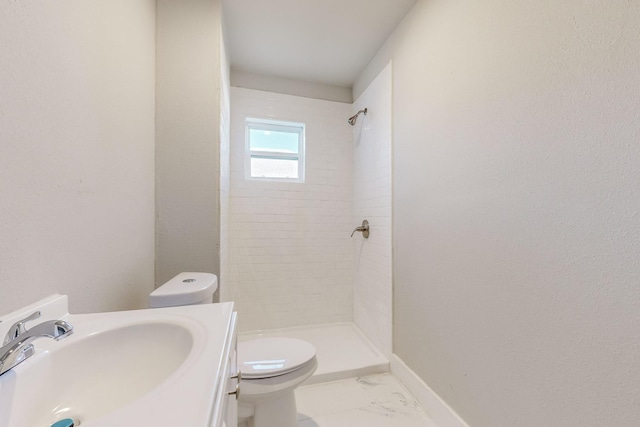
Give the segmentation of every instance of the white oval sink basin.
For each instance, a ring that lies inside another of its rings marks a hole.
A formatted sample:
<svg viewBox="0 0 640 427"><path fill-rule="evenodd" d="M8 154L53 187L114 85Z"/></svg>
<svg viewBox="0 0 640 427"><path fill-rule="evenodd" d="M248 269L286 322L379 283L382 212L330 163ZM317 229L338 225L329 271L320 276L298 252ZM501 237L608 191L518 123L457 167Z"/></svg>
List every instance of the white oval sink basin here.
<svg viewBox="0 0 640 427"><path fill-rule="evenodd" d="M72 335L61 342L57 349L52 340L51 351L26 361L14 372L2 376L15 375L16 379L12 387L10 382L0 387L0 400L5 393L12 393L11 421L16 425L25 426L46 427L61 419L71 418L87 424L93 419L99 418L148 394L175 372L186 359L192 349L194 340L190 330L178 324L159 322L129 325L81 336ZM34 341L36 347L45 340Z"/></svg>
<svg viewBox="0 0 640 427"><path fill-rule="evenodd" d="M226 394L228 373L234 327L233 303L226 303L90 314L68 314L67 296L54 295L29 306L0 317L0 338L6 334L12 324L36 311L41 311L42 317L27 324L27 328L35 327L38 322L61 319L73 325L73 333L59 342L45 337L34 340L35 354L0 376L0 427L49 427L57 421L69 418L79 421L79 427L173 427L177 426L202 427L219 426Z"/></svg>

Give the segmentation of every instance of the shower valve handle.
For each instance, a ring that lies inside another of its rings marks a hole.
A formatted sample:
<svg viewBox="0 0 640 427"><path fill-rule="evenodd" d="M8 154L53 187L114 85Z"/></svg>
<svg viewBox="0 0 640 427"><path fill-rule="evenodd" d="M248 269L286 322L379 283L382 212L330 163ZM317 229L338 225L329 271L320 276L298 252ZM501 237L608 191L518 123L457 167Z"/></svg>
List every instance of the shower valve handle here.
<svg viewBox="0 0 640 427"><path fill-rule="evenodd" d="M352 233L351 236L352 238L355 233L356 232L362 232L364 238L368 238L369 236L369 224L367 220L363 220L362 225L363 226L356 227Z"/></svg>

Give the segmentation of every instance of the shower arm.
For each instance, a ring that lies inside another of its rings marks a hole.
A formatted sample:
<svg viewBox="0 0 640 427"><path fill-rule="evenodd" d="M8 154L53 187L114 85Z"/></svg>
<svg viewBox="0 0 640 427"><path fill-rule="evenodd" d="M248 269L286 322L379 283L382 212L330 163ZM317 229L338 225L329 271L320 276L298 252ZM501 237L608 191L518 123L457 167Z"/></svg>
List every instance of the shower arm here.
<svg viewBox="0 0 640 427"><path fill-rule="evenodd" d="M367 116L368 108L364 108L356 113L356 114L348 119L348 123L352 126L354 126L356 123L358 116L362 113Z"/></svg>

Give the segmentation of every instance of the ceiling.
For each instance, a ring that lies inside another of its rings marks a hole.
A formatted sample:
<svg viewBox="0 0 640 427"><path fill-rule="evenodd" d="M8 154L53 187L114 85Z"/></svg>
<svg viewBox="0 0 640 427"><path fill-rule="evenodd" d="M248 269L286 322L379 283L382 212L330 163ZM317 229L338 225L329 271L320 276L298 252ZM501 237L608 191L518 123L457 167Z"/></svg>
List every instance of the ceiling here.
<svg viewBox="0 0 640 427"><path fill-rule="evenodd" d="M384 42L417 0L223 0L223 4L231 65L232 70L336 86L350 87Z"/></svg>

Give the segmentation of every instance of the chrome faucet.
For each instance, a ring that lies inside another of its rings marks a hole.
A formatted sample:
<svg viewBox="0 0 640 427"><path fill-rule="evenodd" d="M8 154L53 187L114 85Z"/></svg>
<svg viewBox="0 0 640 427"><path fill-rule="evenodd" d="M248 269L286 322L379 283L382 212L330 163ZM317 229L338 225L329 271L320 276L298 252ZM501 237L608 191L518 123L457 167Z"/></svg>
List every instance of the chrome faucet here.
<svg viewBox="0 0 640 427"><path fill-rule="evenodd" d="M52 320L41 323L27 330L24 325L27 322L40 317L41 313L38 310L26 318L21 320L10 327L9 331L5 337L2 347L0 347L0 376L36 353L32 343L31 342L39 338L45 337L60 340L66 337L72 333L73 329L72 325L62 320Z"/></svg>

